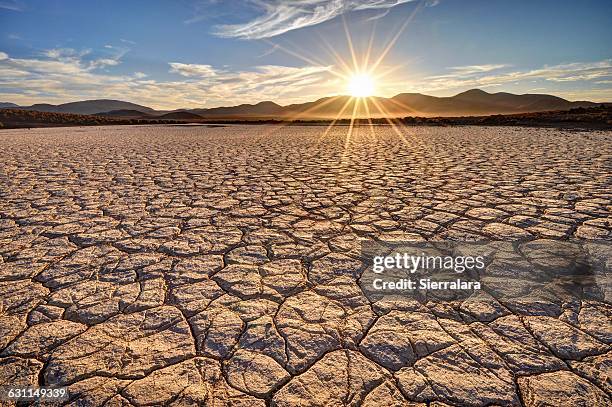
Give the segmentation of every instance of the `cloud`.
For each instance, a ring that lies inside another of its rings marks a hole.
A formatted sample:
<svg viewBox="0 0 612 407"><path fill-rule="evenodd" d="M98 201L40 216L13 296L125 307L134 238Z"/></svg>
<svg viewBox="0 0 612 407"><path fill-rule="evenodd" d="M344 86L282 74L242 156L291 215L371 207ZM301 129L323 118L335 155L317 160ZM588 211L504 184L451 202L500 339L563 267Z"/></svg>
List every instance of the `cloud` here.
<svg viewBox="0 0 612 407"><path fill-rule="evenodd" d="M4 9L14 11L22 11L24 10L24 6L22 1L14 0L0 0L0 9Z"/></svg>
<svg viewBox="0 0 612 407"><path fill-rule="evenodd" d="M54 49L51 49L43 51L42 54L47 57L52 59L67 58L73 57L77 55L77 53L74 49L68 48L58 48Z"/></svg>
<svg viewBox="0 0 612 407"><path fill-rule="evenodd" d="M383 18L387 16L391 10L390 8L385 10L379 14L372 16L366 19L366 21L374 21Z"/></svg>
<svg viewBox="0 0 612 407"><path fill-rule="evenodd" d="M562 83L585 81L605 80L607 78L612 78L612 58L603 61L589 62L579 62L546 66L537 69L525 70L509 70L510 66L501 64L491 65L475 65L449 68L449 72L444 74L426 77L421 85L423 89L431 90L429 91L473 87L497 86L503 84L532 80Z"/></svg>
<svg viewBox="0 0 612 407"><path fill-rule="evenodd" d="M448 68L448 73L425 78L435 83L452 83L455 81L464 81L476 78L484 74L488 74L491 72L510 67L510 65L502 64L486 64L482 65L473 65L452 67Z"/></svg>
<svg viewBox="0 0 612 407"><path fill-rule="evenodd" d="M185 77L198 77L215 76L216 72L214 68L210 65L187 64L175 62L169 64L171 68L169 72L178 74Z"/></svg>
<svg viewBox="0 0 612 407"><path fill-rule="evenodd" d="M285 103L298 103L329 92L328 83L332 67L291 67L271 65L258 66L248 70L232 70L226 67L171 62L168 67L170 73L177 75L177 79L161 80L150 78L143 72L134 72L130 74L114 74L109 72L114 65L119 65L121 60L98 58L92 58L92 54L83 55L76 51L47 51L35 58L14 58L0 51L0 100L8 100L21 104L30 104L43 102L56 104L85 99L112 98L130 101L161 109L230 105L244 103L254 103L264 100L273 100Z"/></svg>
<svg viewBox="0 0 612 407"><path fill-rule="evenodd" d="M507 67L510 65L500 64L488 64L484 65L474 65L453 67L449 69L455 73L453 74L462 74L464 75L475 74L497 70L503 68Z"/></svg>
<svg viewBox="0 0 612 407"><path fill-rule="evenodd" d="M278 101L280 97L293 95L301 101L305 96L304 91L310 87L315 87L325 81L333 66L317 66L291 67L272 65L255 66L250 70L237 71L226 69L219 69L208 65L186 64L173 62L169 64L171 73L175 73L187 78L185 83L193 85L195 93L202 93L210 104L223 105L234 103L256 102L272 99Z"/></svg>
<svg viewBox="0 0 612 407"><path fill-rule="evenodd" d="M102 58L90 62L90 66L94 68L99 68L109 66L114 66L119 65L120 61L116 59L108 58Z"/></svg>
<svg viewBox="0 0 612 407"><path fill-rule="evenodd" d="M316 25L334 18L346 12L360 10L387 9L415 0L295 0L290 2L282 0L253 0L252 2L262 10L263 14L250 21L243 24L221 25L217 27L215 34L222 37L228 37L244 39L259 39L273 37L296 29Z"/></svg>

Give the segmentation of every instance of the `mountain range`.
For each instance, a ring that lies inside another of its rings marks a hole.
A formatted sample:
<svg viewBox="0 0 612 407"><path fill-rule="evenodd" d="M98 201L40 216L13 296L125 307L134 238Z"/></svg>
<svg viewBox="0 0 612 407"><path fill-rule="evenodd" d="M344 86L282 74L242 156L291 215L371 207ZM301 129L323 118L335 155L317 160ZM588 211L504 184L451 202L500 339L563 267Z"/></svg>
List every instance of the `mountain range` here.
<svg viewBox="0 0 612 407"><path fill-rule="evenodd" d="M470 116L521 113L558 110L566 110L577 107L592 107L600 104L584 101L571 101L555 96L543 94L524 94L520 95L503 92L489 93L479 89L472 89L450 97L438 97L415 93L401 93L391 98L375 97L365 99L357 99L346 96L325 97L312 102L282 106L270 101L225 107L167 110L163 111L124 101L103 99L79 101L57 105L45 104L36 104L29 106L19 106L12 103L0 103L0 109L4 108L63 113L90 114L126 118L157 118L183 120L214 119L318 119L357 117L394 117L417 116L425 117L442 116Z"/></svg>
<svg viewBox="0 0 612 407"><path fill-rule="evenodd" d="M122 109L127 110L135 110L140 112L154 115L157 112L151 108L133 103L115 100L102 99L96 100L89 100L73 102L58 105L46 104L36 104L29 106L21 106L11 103L0 103L0 108L8 108L46 112L63 113L86 114L94 114Z"/></svg>

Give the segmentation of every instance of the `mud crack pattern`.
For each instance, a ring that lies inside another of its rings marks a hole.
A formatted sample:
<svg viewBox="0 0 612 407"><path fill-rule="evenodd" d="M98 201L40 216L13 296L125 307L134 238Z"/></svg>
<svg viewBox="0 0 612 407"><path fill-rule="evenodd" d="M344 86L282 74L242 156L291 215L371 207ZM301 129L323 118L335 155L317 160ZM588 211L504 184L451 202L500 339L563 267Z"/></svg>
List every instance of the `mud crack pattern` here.
<svg viewBox="0 0 612 407"><path fill-rule="evenodd" d="M516 310L491 297L486 304L468 303L369 302L356 282L365 267L359 248L361 239L395 241L500 239L610 239L611 133L515 128L405 128L398 134L389 127L335 128L325 134L323 127L230 126L225 128L144 126L1 131L0 145L0 385L67 385L72 396L67 405L347 406L611 405L611 306L606 302L580 301Z"/></svg>

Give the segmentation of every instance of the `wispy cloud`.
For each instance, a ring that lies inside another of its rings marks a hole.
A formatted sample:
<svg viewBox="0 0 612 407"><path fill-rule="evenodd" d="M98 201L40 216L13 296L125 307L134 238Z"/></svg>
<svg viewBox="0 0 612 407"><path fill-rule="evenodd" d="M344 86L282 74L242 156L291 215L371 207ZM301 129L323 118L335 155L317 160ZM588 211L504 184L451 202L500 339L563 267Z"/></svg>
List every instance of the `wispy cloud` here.
<svg viewBox="0 0 612 407"><path fill-rule="evenodd" d="M193 91L206 98L207 102L214 105L233 103L256 102L273 99L278 101L287 97L301 99L308 94L309 88L315 88L331 78L328 76L333 66L316 66L294 67L271 65L256 66L248 70L237 71L233 70L216 68L210 65L187 64L171 62L169 71L187 78L184 83L193 85Z"/></svg>
<svg viewBox="0 0 612 407"><path fill-rule="evenodd" d="M78 51L71 48L57 48L45 50L40 54L49 60L21 59L13 59L13 64L16 65L28 66L33 69L38 67L42 73L47 69L53 71L53 67L69 72L91 71L100 68L119 65L121 59L130 49L114 47L110 45L105 45L104 48L112 50L107 55L96 58L91 58L86 61L82 58L91 54L92 50L88 49Z"/></svg>
<svg viewBox="0 0 612 407"><path fill-rule="evenodd" d="M22 1L16 0L0 0L0 9L4 9L14 11L23 11L24 9L24 5Z"/></svg>
<svg viewBox="0 0 612 407"><path fill-rule="evenodd" d="M451 84L457 81L461 81L472 80L486 75L490 75L492 71L496 71L510 67L510 65L502 64L485 64L483 65L479 65L457 66L448 68L448 73L427 77L425 79L435 84L442 84L446 83Z"/></svg>
<svg viewBox="0 0 612 407"><path fill-rule="evenodd" d="M589 62L578 62L548 66L536 69L526 70L510 70L511 66L502 64L490 65L475 65L449 68L448 72L440 75L426 77L420 86L431 91L435 90L454 89L470 87L477 87L496 86L504 84L532 80L537 80L560 83L567 82L592 81L594 83L600 83L604 80L612 78L612 58L603 61Z"/></svg>
<svg viewBox="0 0 612 407"><path fill-rule="evenodd" d="M247 70L232 70L226 67L218 68L212 66L174 62L169 64L169 72L177 76L164 81L148 77L146 73L137 71L131 74L110 74L106 68L121 64L121 59L92 58L92 54L66 49L48 50L34 58L13 58L4 52L0 52L0 99L22 104L29 104L41 102L58 103L84 99L113 98L131 101L159 108L201 107L245 103L254 103L264 100L272 100L290 103L303 101L326 92L325 87L330 79L330 67L292 67L269 65L260 66Z"/></svg>
<svg viewBox="0 0 612 407"><path fill-rule="evenodd" d="M178 74L185 77L207 77L216 76L216 72L214 68L210 65L192 64L188 64L173 62L169 64L171 68L169 72Z"/></svg>
<svg viewBox="0 0 612 407"><path fill-rule="evenodd" d="M387 16L391 10L391 8L388 8L380 13L373 16L367 18L366 21L374 21L383 18Z"/></svg>
<svg viewBox="0 0 612 407"><path fill-rule="evenodd" d="M77 52L77 51L71 48L55 48L51 49L45 50L41 54L51 59L68 60L74 58L79 58L91 53L91 50L89 49L82 50Z"/></svg>
<svg viewBox="0 0 612 407"><path fill-rule="evenodd" d="M334 18L344 13L355 10L388 9L398 5L411 2L416 0L296 0L292 1L276 0L251 0L263 13L254 19L243 24L221 25L217 27L215 34L222 37L229 37L245 39L259 39L273 37L296 29L316 25Z"/></svg>
<svg viewBox="0 0 612 407"><path fill-rule="evenodd" d="M487 64L483 65L479 65L459 66L450 68L454 75L465 75L476 74L498 70L504 68L509 67L509 65L503 64Z"/></svg>

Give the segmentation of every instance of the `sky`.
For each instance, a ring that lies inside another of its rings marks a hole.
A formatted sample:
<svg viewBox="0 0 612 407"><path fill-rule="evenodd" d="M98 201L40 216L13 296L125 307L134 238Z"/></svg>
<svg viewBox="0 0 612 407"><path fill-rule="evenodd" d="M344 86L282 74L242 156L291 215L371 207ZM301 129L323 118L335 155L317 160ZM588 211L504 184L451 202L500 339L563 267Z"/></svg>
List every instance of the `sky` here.
<svg viewBox="0 0 612 407"><path fill-rule="evenodd" d="M161 109L225 106L271 100L280 104L298 103L345 93L352 74L367 72L374 80L374 95L390 97L405 91L447 97L475 87L490 92L549 93L573 100L612 101L612 0L527 0L217 0L107 0L103 1L61 0L0 0L0 101L27 105L35 103L60 103L89 99L119 99Z"/></svg>

